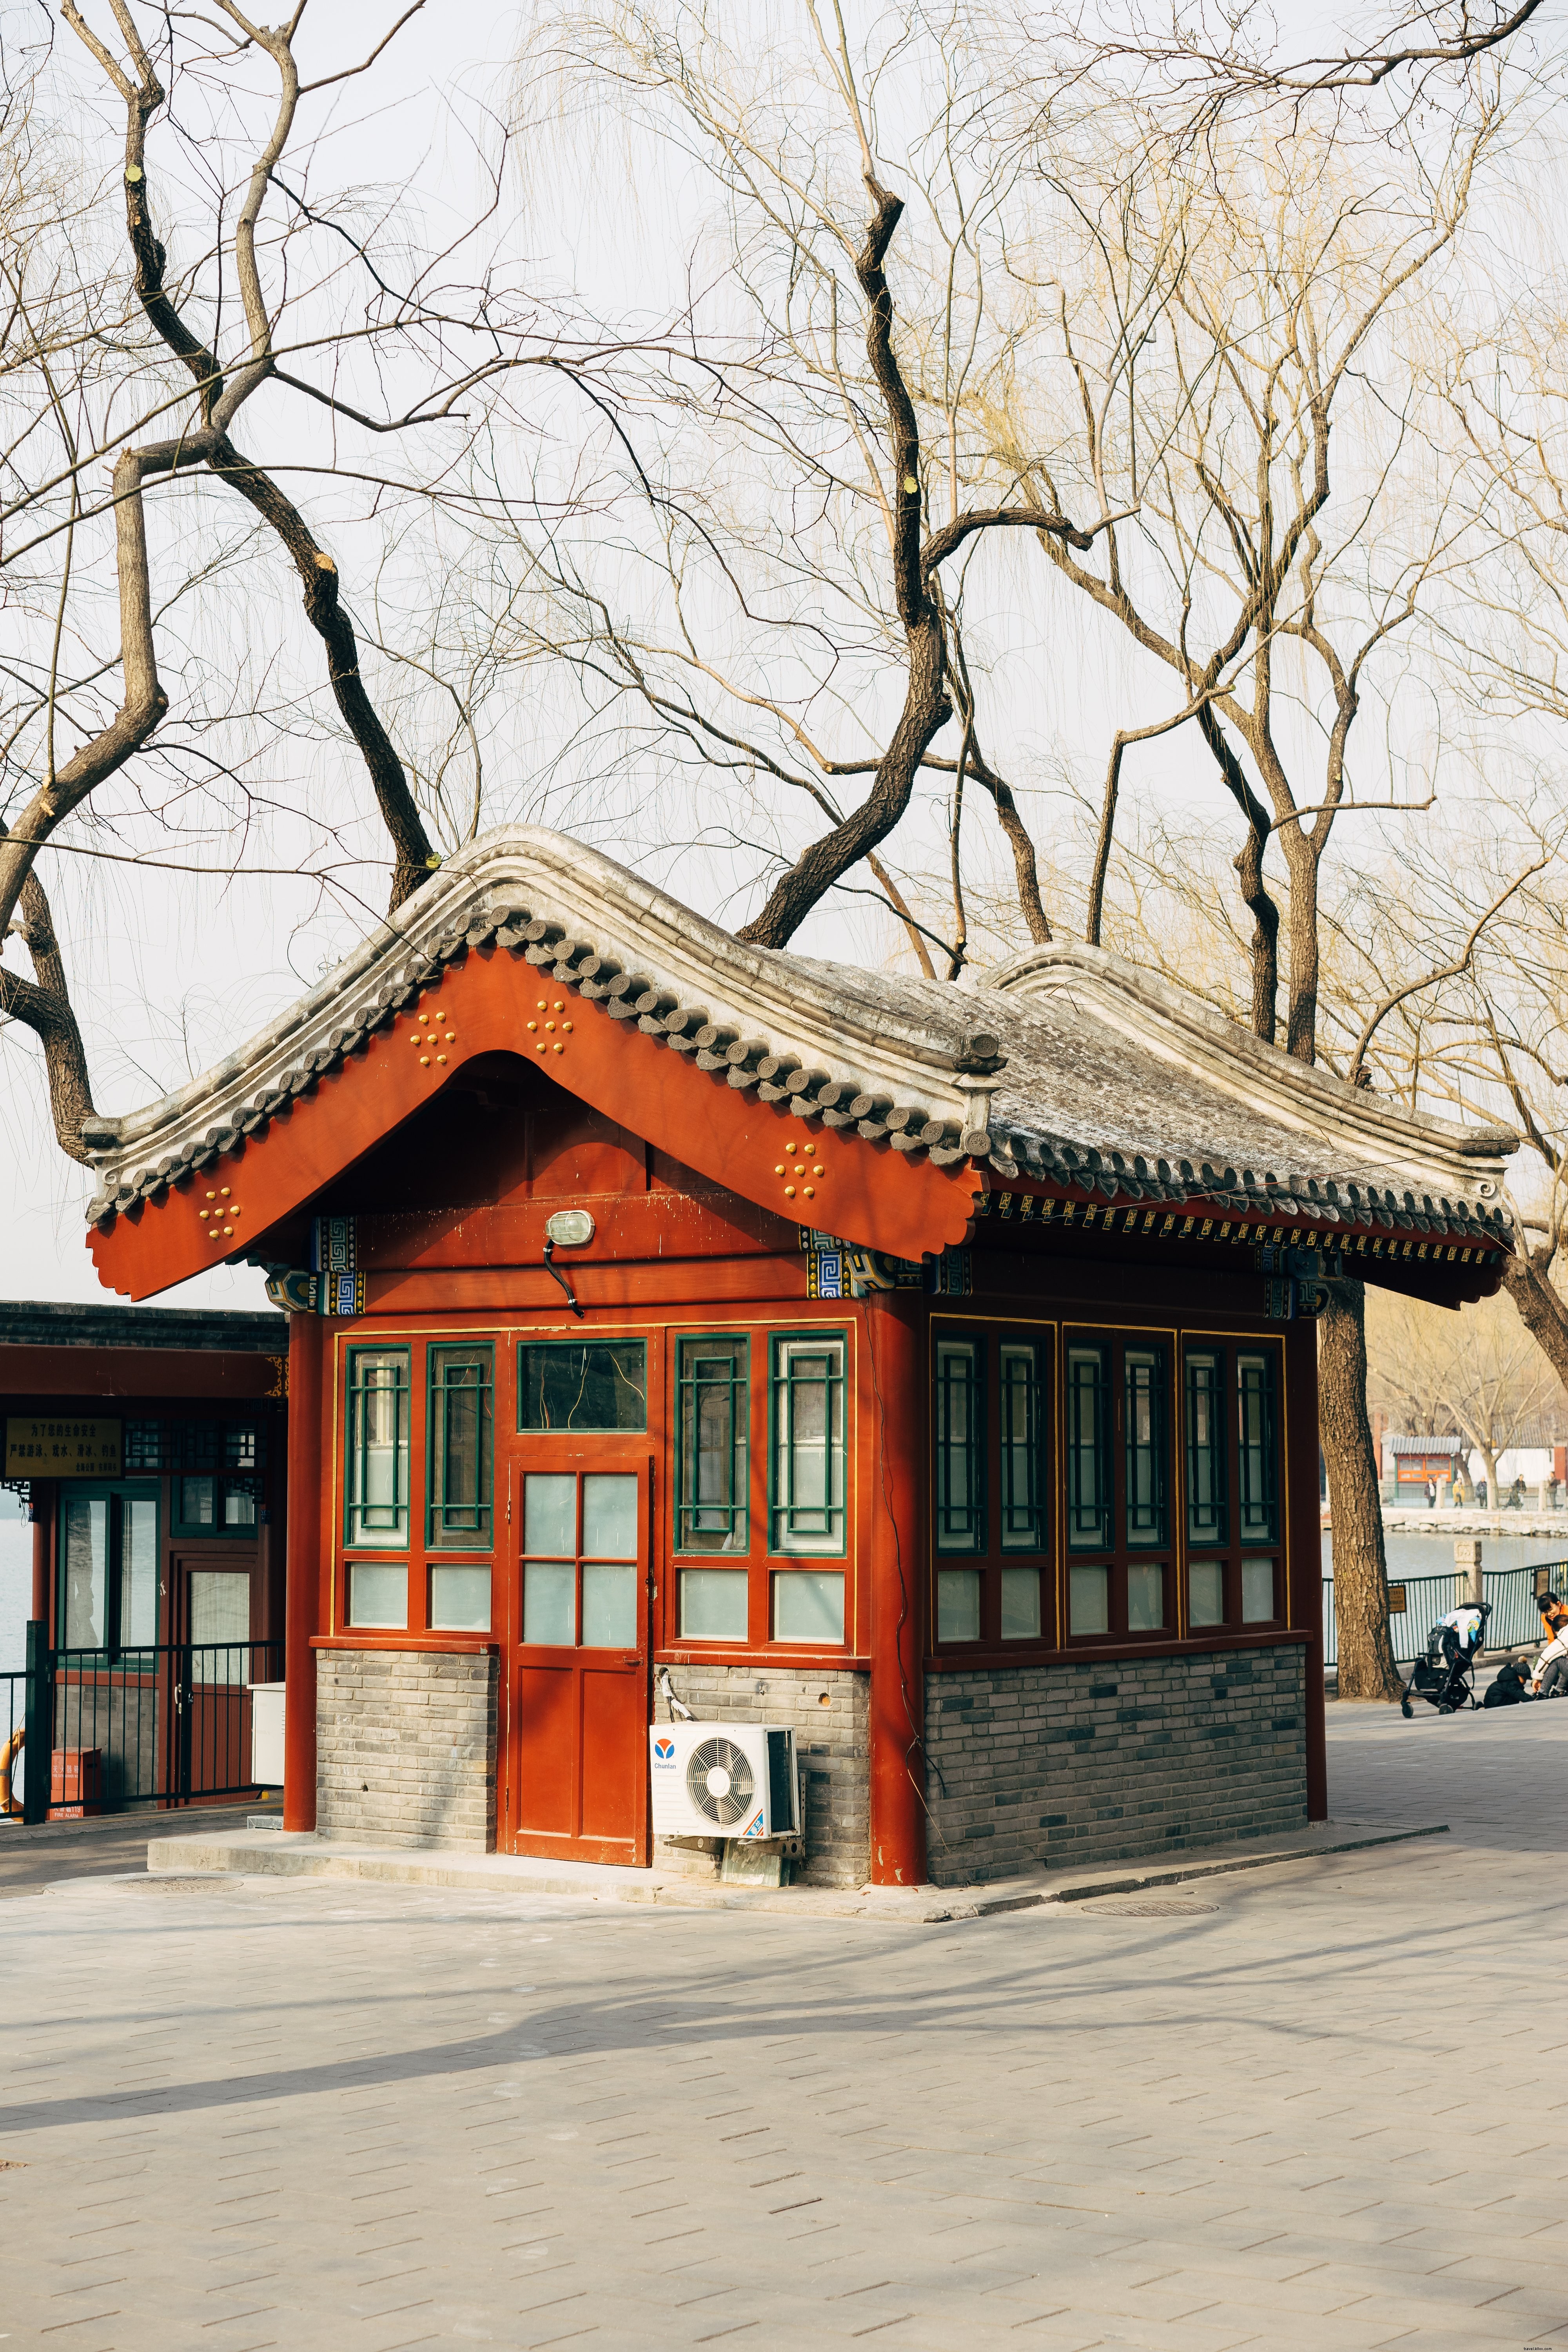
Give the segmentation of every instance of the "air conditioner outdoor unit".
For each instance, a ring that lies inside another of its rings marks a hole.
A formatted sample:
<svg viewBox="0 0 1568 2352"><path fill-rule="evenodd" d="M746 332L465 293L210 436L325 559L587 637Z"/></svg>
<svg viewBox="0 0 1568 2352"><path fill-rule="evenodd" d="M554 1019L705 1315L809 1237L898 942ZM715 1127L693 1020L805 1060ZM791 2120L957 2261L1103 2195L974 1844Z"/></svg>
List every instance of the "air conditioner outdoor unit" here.
<svg viewBox="0 0 1568 2352"><path fill-rule="evenodd" d="M794 1836L799 1832L794 1728L748 1723L679 1721L649 1728L653 1831L659 1835L719 1837L752 1842Z"/></svg>

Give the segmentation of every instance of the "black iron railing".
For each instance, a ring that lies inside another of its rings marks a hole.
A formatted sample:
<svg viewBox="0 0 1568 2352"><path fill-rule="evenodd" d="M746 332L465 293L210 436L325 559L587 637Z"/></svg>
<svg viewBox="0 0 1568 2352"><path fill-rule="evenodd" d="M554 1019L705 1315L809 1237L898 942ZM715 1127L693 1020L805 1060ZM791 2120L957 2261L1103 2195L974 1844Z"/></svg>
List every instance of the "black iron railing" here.
<svg viewBox="0 0 1568 2352"><path fill-rule="evenodd" d="M142 1803L174 1803L248 1793L258 1786L253 1758L254 1686L283 1681L281 1643L241 1642L140 1645L117 1652L47 1649L42 1625L28 1625L27 1666L0 1676L0 1809L27 1821L116 1811Z"/></svg>
<svg viewBox="0 0 1568 2352"><path fill-rule="evenodd" d="M1568 1561L1538 1562L1509 1570L1483 1571L1483 1596L1493 1607L1487 1628L1486 1647L1489 1653L1525 1646L1541 1639L1541 1622L1534 1603L1539 1580L1544 1573L1552 1578L1552 1589L1562 1592L1561 1578L1568 1578ZM1403 1605L1391 1611L1390 1622L1395 1662L1409 1664L1425 1653L1432 1624L1468 1600L1468 1573L1449 1569L1436 1573L1387 1580ZM1332 1576L1323 1579L1323 1620L1326 1665L1338 1663Z"/></svg>

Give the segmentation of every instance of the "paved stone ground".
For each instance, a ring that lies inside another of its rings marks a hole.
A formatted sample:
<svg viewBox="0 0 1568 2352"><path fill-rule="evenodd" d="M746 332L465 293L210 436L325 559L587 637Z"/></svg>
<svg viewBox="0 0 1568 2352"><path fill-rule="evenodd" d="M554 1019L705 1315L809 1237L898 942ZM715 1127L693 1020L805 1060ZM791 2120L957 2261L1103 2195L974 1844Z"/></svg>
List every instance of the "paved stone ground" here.
<svg viewBox="0 0 1568 2352"><path fill-rule="evenodd" d="M1447 1721L1331 1708L1335 1815L1451 1821L1455 1836L1124 1898L932 1928L691 1914L315 1881L74 1882L0 1902L6 2056L0 2091L0 2341L103 2352L202 2346L221 2352L450 2345L651 2347L1154 2347L1178 2352L1568 2347L1563 2242L1568 2091L1537 2021L1559 2042L1568 1705Z"/></svg>

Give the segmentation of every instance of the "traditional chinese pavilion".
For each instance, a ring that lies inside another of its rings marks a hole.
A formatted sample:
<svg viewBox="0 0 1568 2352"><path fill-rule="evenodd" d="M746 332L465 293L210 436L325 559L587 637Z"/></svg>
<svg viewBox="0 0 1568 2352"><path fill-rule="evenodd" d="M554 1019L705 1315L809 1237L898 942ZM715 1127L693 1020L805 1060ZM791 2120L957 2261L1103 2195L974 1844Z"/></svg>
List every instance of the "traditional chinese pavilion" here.
<svg viewBox="0 0 1568 2352"><path fill-rule="evenodd" d="M1499 1192L1509 1138L1404 1112L1251 1039L1187 994L1100 950L1046 946L967 989L752 949L598 854L547 831L509 829L464 850L306 998L178 1094L89 1130L100 1174L89 1242L104 1283L140 1300L221 1259L261 1265L290 1315L286 1822L329 1834L648 1864L648 1727L674 1697L700 1718L793 1724L806 1778L805 1875L831 1882L950 1883L1280 1830L1325 1813L1314 1323L1323 1276L1340 1269L1452 1306L1494 1291L1510 1239ZM658 1857L717 1867L696 1844Z"/></svg>

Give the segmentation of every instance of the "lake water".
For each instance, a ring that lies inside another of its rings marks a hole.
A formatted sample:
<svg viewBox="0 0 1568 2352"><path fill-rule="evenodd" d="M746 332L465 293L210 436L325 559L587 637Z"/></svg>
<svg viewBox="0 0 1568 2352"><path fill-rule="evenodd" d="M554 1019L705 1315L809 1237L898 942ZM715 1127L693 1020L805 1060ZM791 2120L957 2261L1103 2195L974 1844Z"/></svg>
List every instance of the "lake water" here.
<svg viewBox="0 0 1568 2352"><path fill-rule="evenodd" d="M1454 1537L1400 1532L1385 1533L1385 1554L1388 1571L1392 1579L1440 1574L1454 1568ZM1483 1567L1497 1571L1568 1559L1568 1527L1565 1523L1562 1538L1486 1536L1481 1537ZM1324 1575L1331 1574L1331 1533L1323 1531L1322 1556Z"/></svg>

